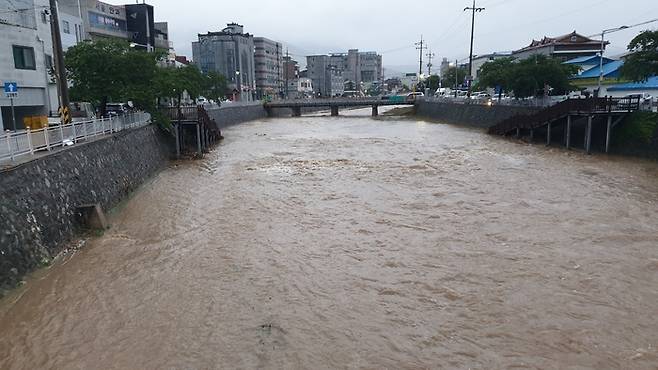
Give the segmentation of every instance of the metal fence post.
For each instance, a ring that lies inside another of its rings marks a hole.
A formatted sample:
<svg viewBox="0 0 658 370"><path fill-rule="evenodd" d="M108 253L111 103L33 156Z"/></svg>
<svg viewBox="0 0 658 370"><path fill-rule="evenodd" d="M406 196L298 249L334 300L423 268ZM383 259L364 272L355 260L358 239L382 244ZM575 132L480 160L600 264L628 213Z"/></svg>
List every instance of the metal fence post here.
<svg viewBox="0 0 658 370"><path fill-rule="evenodd" d="M64 134L63 125L60 123L59 127L60 129L61 143L63 147L64 145Z"/></svg>
<svg viewBox="0 0 658 370"><path fill-rule="evenodd" d="M30 154L33 154L34 152L34 148L33 148L31 136L32 136L30 130L26 130L28 145L30 152Z"/></svg>
<svg viewBox="0 0 658 370"><path fill-rule="evenodd" d="M11 145L11 132L8 132L7 137L6 135L7 140L7 144L9 151L10 157L12 161L14 160L14 156L13 151Z"/></svg>
<svg viewBox="0 0 658 370"><path fill-rule="evenodd" d="M46 147L47 150L50 151L50 147L49 142L48 132L47 128L43 128L44 136Z"/></svg>

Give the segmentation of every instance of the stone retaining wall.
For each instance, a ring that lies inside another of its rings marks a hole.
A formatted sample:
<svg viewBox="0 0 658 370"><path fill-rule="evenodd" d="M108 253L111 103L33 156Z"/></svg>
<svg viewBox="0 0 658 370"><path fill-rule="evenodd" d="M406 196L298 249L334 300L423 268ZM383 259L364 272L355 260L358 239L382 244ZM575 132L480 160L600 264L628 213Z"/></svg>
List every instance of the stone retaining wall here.
<svg viewBox="0 0 658 370"><path fill-rule="evenodd" d="M488 128L512 116L520 114L530 114L536 112L539 108L497 105L490 106L475 104L459 104L443 102L425 101L420 100L415 106L415 114L419 117L435 120L446 123L458 124L484 128Z"/></svg>
<svg viewBox="0 0 658 370"><path fill-rule="evenodd" d="M87 143L81 143L0 172L0 221L0 297L3 289L11 288L27 273L51 259L68 243L78 230L76 222L76 209L79 205L98 203L106 210L111 208L123 200L146 180L165 167L170 157L170 143L155 125L132 130L121 132L111 136Z"/></svg>

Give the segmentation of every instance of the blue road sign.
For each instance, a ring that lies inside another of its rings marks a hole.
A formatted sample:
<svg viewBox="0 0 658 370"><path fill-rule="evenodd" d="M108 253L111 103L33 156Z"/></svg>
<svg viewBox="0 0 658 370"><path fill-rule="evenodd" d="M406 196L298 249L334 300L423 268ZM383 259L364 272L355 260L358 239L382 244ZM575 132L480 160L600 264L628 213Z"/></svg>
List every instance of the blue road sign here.
<svg viewBox="0 0 658 370"><path fill-rule="evenodd" d="M18 92L18 84L14 82L5 82L4 85L4 92L7 94L14 94Z"/></svg>

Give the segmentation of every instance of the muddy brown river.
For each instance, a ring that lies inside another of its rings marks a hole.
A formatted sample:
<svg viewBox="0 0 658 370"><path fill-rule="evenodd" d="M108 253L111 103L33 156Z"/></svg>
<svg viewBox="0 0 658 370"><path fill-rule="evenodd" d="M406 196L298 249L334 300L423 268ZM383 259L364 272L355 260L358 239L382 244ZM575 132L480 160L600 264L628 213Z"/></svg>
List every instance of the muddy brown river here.
<svg viewBox="0 0 658 370"><path fill-rule="evenodd" d="M174 163L110 215L113 228L29 279L27 284L0 302L0 369L658 369L658 164L639 160L593 156L491 137L477 130L400 118L369 118L366 111L345 112L346 116L261 120L226 129L224 142L203 161Z"/></svg>

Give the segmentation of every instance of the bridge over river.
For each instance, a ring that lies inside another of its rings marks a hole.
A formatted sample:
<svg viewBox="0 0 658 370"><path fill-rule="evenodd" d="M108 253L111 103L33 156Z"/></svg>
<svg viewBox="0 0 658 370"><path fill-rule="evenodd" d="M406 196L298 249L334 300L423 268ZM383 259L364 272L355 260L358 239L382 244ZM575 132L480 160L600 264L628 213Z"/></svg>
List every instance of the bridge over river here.
<svg viewBox="0 0 658 370"><path fill-rule="evenodd" d="M73 242L70 253L0 302L0 369L488 369L655 369L658 362L658 164L631 159L575 155L561 149L520 144L473 129L386 116L372 118L368 107L337 118L324 116L259 120L223 129L224 140L201 161L175 162L110 215L111 230L87 240L82 250Z"/></svg>
<svg viewBox="0 0 658 370"><path fill-rule="evenodd" d="M378 110L380 106L414 105L414 101L401 96L394 96L382 98L344 98L322 99L294 100L287 100L268 102L264 105L270 117L274 109L290 108L294 117L301 116L303 108L330 108L332 116L338 116L339 112L339 108L349 108L370 106L372 109L372 116L378 116Z"/></svg>

